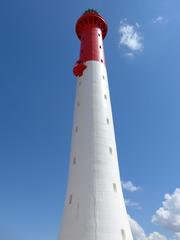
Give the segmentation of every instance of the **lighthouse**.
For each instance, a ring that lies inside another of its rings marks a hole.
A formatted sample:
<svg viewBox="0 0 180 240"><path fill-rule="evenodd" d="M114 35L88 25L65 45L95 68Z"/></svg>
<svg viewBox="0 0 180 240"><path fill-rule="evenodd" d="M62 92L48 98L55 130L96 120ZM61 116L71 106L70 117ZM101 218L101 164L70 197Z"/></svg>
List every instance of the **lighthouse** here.
<svg viewBox="0 0 180 240"><path fill-rule="evenodd" d="M76 78L76 93L72 134L71 152L70 155L68 183L65 202L64 211L60 233L60 240L133 240L132 236L121 186L118 161L115 138L112 114L106 65L103 45L103 41L106 36L108 28L107 24L103 17L96 11L89 9L78 20L76 24L76 33L81 43L80 50L80 56L73 69L73 72Z"/></svg>

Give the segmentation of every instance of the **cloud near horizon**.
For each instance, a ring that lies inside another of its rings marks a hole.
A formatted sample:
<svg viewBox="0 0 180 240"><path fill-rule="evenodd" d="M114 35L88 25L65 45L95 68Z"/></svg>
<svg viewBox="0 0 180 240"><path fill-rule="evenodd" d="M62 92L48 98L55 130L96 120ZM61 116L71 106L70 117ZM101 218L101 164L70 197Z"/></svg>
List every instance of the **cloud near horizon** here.
<svg viewBox="0 0 180 240"><path fill-rule="evenodd" d="M164 196L164 200L162 203L162 205L156 212L152 217L152 223L153 223L162 227L173 232L176 238L176 239L180 239L180 188L176 188L178 189L175 189L174 193L170 195L171 194L165 194Z"/></svg>
<svg viewBox="0 0 180 240"><path fill-rule="evenodd" d="M143 229L139 224L139 223L129 216L129 220L132 233L134 240L167 240L166 236L163 235L158 232L156 232L150 233L147 237Z"/></svg>
<svg viewBox="0 0 180 240"><path fill-rule="evenodd" d="M162 205L155 213L152 217L152 223L157 225L163 228L168 232L172 234L170 238L168 238L164 235L163 235L158 232L153 232L151 233L147 236L145 232L138 222L131 217L129 215L129 220L131 228L132 233L134 238L134 240L180 240L180 188L176 188L174 192L172 194L166 193L164 196L164 200L162 201Z"/></svg>

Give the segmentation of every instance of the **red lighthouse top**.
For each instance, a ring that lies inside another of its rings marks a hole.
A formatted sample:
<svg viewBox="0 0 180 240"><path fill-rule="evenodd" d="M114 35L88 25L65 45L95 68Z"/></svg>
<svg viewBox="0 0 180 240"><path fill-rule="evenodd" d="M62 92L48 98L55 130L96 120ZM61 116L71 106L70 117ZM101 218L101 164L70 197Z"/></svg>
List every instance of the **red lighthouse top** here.
<svg viewBox="0 0 180 240"><path fill-rule="evenodd" d="M79 39L81 40L81 36L84 29L89 27L90 28L96 27L102 30L102 35L103 39L104 39L107 33L108 27L106 22L103 18L97 11L92 9L88 9L88 10L84 12L84 13L78 20L76 24L76 32Z"/></svg>
<svg viewBox="0 0 180 240"><path fill-rule="evenodd" d="M79 60L77 61L75 66L73 70L75 76L82 76L83 72L86 67L85 62L88 61L97 61L105 64L105 60L103 48L103 40L105 37L107 33L108 27L106 22L100 14L96 11L92 9L89 9L79 18L76 24L76 33L81 42L80 55Z"/></svg>

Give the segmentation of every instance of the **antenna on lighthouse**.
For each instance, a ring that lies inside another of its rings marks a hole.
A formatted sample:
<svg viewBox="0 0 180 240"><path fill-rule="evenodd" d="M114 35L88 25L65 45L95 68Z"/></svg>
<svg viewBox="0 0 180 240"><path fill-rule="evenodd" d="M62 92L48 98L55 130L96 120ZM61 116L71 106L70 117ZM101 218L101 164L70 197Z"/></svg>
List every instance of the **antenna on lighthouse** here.
<svg viewBox="0 0 180 240"><path fill-rule="evenodd" d="M73 125L68 183L61 229L60 240L132 240L132 237L121 186L116 145L109 90L108 81L103 44L103 40L107 34L108 26L103 17L95 9L87 9L78 20L76 24L76 32L81 44L79 57L74 66L73 72L77 80L75 105Z"/></svg>

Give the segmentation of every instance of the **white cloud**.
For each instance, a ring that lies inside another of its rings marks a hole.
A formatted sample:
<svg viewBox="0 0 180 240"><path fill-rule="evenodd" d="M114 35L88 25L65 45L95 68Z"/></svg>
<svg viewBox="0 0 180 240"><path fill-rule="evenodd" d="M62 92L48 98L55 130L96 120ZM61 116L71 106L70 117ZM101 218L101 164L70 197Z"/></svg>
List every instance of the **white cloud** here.
<svg viewBox="0 0 180 240"><path fill-rule="evenodd" d="M168 232L168 231L172 233L172 237L168 238L158 232L153 232L148 235L147 236L145 232L138 222L133 219L129 216L129 220L134 240L180 240L180 188L176 188L178 189L175 189L174 193L170 194L168 193L164 195L164 199L161 206L152 217L152 222L162 227ZM126 200L127 204L131 204L131 200Z"/></svg>
<svg viewBox="0 0 180 240"><path fill-rule="evenodd" d="M157 232L153 232L152 234L151 232L147 238L147 240L167 240L166 236L163 235Z"/></svg>
<svg viewBox="0 0 180 240"><path fill-rule="evenodd" d="M164 18L165 17L159 16L157 18L153 20L153 23L157 24L155 23L157 23L161 24L166 22Z"/></svg>
<svg viewBox="0 0 180 240"><path fill-rule="evenodd" d="M142 209L140 205L138 204L140 203L134 202L130 199L125 199L125 204L127 207L131 207L138 210Z"/></svg>
<svg viewBox="0 0 180 240"><path fill-rule="evenodd" d="M134 54L131 52L129 52L125 54L126 57L130 59L133 59L134 58Z"/></svg>
<svg viewBox="0 0 180 240"><path fill-rule="evenodd" d="M143 39L139 30L140 26L138 23L136 23L133 25L128 24L126 21L126 20L120 22L119 32L120 36L120 45L124 46L132 53L140 51L144 50L143 49Z"/></svg>
<svg viewBox="0 0 180 240"><path fill-rule="evenodd" d="M139 224L138 222L133 219L129 216L129 220L132 233L134 240L167 240L167 238L163 235L157 232L150 233L147 237L143 229Z"/></svg>
<svg viewBox="0 0 180 240"><path fill-rule="evenodd" d="M136 186L130 181L122 181L122 186L124 190L131 192L135 192L142 189L140 188L142 187Z"/></svg>
<svg viewBox="0 0 180 240"><path fill-rule="evenodd" d="M140 28L140 24L136 22L135 24L137 28Z"/></svg>
<svg viewBox="0 0 180 240"><path fill-rule="evenodd" d="M142 227L132 218L129 216L129 221L132 233L134 240L146 240L146 236L144 231Z"/></svg>
<svg viewBox="0 0 180 240"><path fill-rule="evenodd" d="M180 232L176 232L175 234L175 238L174 239L176 240L180 240Z"/></svg>
<svg viewBox="0 0 180 240"><path fill-rule="evenodd" d="M172 195L168 194L165 194L164 199L164 200L162 203L162 207L160 207L152 217L152 222L165 228L172 231L176 234L176 238L180 236L180 188L177 188Z"/></svg>

